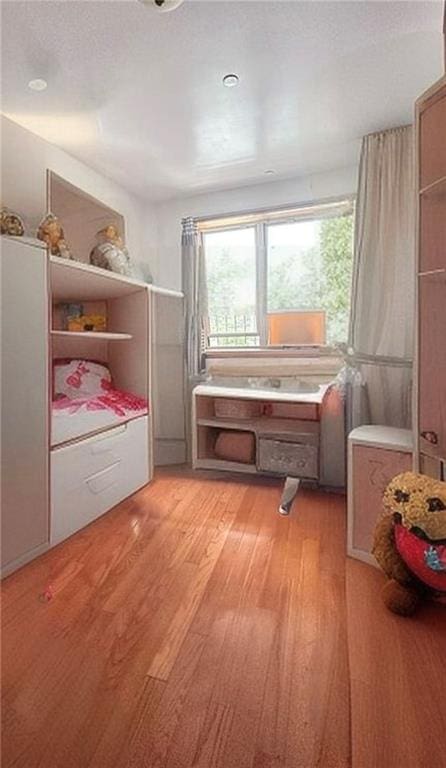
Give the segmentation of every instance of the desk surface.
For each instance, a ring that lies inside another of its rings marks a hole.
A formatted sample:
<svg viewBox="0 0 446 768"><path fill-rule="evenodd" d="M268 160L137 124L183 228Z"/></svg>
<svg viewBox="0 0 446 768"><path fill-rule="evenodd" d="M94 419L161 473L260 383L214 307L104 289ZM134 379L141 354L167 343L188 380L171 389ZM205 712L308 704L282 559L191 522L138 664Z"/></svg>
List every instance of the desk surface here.
<svg viewBox="0 0 446 768"><path fill-rule="evenodd" d="M314 404L321 404L324 396L330 385L328 384L319 385L318 388L311 392L285 392L280 390L266 389L257 389L245 387L230 387L207 384L201 384L194 388L193 393L197 396L206 396L232 398L242 399L265 400L279 402L307 403Z"/></svg>

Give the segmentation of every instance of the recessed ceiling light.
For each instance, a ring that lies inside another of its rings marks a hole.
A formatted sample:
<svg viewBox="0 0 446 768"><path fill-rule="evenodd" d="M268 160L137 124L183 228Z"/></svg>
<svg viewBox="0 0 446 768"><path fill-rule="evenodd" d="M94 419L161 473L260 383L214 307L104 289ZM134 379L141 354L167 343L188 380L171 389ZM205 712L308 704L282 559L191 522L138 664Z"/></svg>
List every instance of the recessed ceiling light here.
<svg viewBox="0 0 446 768"><path fill-rule="evenodd" d="M224 76L222 81L224 86L229 88L238 85L239 81L239 77L235 74L231 73Z"/></svg>
<svg viewBox="0 0 446 768"><path fill-rule="evenodd" d="M42 91L46 89L47 87L47 83L44 79L38 78L29 81L28 86L31 90L38 91Z"/></svg>
<svg viewBox="0 0 446 768"><path fill-rule="evenodd" d="M171 11L179 7L185 0L139 0L150 9L162 13Z"/></svg>
<svg viewBox="0 0 446 768"><path fill-rule="evenodd" d="M272 169L268 169L264 171L265 176L266 175L275 175L276 173L276 171Z"/></svg>

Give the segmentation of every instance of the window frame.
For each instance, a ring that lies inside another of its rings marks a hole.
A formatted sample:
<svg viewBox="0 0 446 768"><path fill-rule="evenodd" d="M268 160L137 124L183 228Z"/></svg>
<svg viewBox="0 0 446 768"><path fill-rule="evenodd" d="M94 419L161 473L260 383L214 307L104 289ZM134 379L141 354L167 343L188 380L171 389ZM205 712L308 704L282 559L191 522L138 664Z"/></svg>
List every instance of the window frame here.
<svg viewBox="0 0 446 768"><path fill-rule="evenodd" d="M234 333L220 334L224 336L247 336L254 335L259 338L259 344L254 346L209 346L209 338L215 338L217 334L208 334L204 354L208 357L255 355L266 356L284 352L298 354L302 353L331 354L335 348L328 344L292 345L268 345L267 315L268 311L268 225L288 224L326 218L335 218L341 214L332 213L321 217L324 206L351 206L351 215L355 216L355 208L356 196L352 194L339 197L305 203L288 208L273 208L219 216L205 217L198 219L203 255L206 260L206 252L203 235L227 231L236 231L255 228L256 302L256 313L257 333Z"/></svg>

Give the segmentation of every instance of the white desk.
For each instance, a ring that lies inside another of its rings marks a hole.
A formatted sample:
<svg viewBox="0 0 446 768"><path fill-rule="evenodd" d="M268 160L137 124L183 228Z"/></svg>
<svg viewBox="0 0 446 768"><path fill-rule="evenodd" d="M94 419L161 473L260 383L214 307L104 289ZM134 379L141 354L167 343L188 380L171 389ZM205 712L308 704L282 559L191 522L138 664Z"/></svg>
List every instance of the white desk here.
<svg viewBox="0 0 446 768"><path fill-rule="evenodd" d="M290 392L278 390L255 389L219 386L203 384L194 388L192 406L193 468L280 476L286 478L280 509L281 514L288 514L301 480L306 479L319 482L319 441L321 405L329 385L320 385L310 392ZM255 457L251 463L246 463L221 459L215 455L214 448L217 435L223 430L251 432L255 438ZM216 415L216 401L233 400L233 415L229 418ZM247 418L235 415L239 403L241 414L247 401L254 405L255 414Z"/></svg>

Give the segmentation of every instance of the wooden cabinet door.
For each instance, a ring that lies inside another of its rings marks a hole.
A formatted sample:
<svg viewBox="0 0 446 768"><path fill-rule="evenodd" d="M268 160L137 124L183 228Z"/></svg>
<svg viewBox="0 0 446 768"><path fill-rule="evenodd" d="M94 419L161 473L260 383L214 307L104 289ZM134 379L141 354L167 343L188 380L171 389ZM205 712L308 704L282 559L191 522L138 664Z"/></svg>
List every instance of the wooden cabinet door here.
<svg viewBox="0 0 446 768"><path fill-rule="evenodd" d="M420 455L420 472L433 478L436 480L443 480L443 470L444 462L437 458L426 455L422 453Z"/></svg>
<svg viewBox="0 0 446 768"><path fill-rule="evenodd" d="M434 190L421 196L420 203L419 233L420 243L420 252L419 269L421 273L432 271L446 270L446 179L439 189ZM444 131L446 145L446 124Z"/></svg>
<svg viewBox="0 0 446 768"><path fill-rule="evenodd" d="M446 176L446 85L432 97L423 107L420 117L420 185L421 189Z"/></svg>
<svg viewBox="0 0 446 768"><path fill-rule="evenodd" d="M383 494L389 482L397 475L411 469L412 463L412 454L396 450L389 450L372 446L353 445L352 462L352 480L353 484L352 507L349 511L351 531L351 546L356 552L371 553L374 531L377 520L383 511Z"/></svg>
<svg viewBox="0 0 446 768"><path fill-rule="evenodd" d="M419 362L419 420L420 448L422 452L430 456L446 457L446 279L437 279L425 276L419 280Z"/></svg>
<svg viewBox="0 0 446 768"><path fill-rule="evenodd" d="M2 533L1 556L2 571L6 572L21 564L44 548L49 539L49 520L48 465L49 461L48 346L48 312L47 257L46 250L17 239L2 238L1 271L2 366L1 373L1 435L2 439L1 526Z"/></svg>

